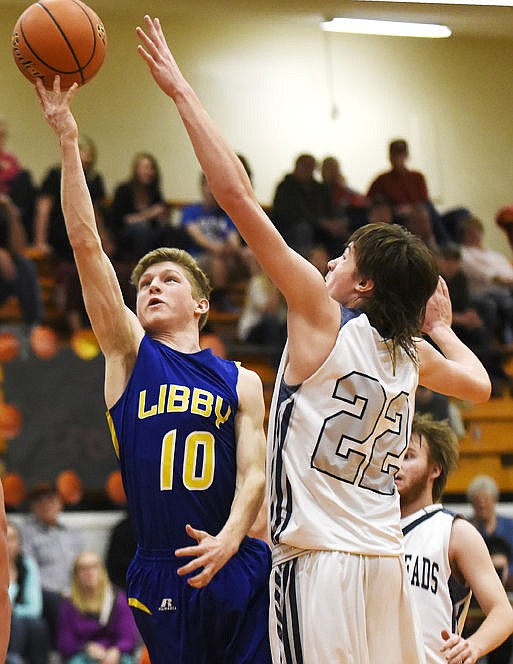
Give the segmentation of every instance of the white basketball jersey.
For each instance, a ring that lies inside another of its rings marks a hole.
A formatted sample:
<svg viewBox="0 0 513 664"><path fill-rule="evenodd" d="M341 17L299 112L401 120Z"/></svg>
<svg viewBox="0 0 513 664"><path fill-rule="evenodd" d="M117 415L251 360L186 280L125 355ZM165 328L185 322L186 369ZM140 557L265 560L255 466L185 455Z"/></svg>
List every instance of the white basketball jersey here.
<svg viewBox="0 0 513 664"><path fill-rule="evenodd" d="M287 359L286 346L278 374L270 412L268 443L269 503L269 520L275 561L291 556L289 548L334 550L373 555L398 555L402 553L399 501L394 478L406 450L414 409L414 400L418 379L418 368L402 351L398 351L395 369L385 341L362 312L342 308L343 323L333 350L320 368L299 386L290 387L283 382L283 373Z"/></svg>
<svg viewBox="0 0 513 664"><path fill-rule="evenodd" d="M455 515L443 509L443 505L437 504L418 511L401 520L404 537L405 561L416 609L420 619L426 651L426 664L446 664L446 660L439 651L443 643L441 635L442 628L453 633L460 633L466 616L471 594L469 588L461 586L451 574L449 558L449 545L452 526Z"/></svg>

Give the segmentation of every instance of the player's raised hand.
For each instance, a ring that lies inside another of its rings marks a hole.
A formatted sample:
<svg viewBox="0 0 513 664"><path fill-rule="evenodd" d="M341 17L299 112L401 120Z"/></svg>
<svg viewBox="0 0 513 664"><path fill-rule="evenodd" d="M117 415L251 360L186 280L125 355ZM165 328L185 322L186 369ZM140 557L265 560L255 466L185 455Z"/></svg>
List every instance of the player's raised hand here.
<svg viewBox="0 0 513 664"><path fill-rule="evenodd" d="M35 85L37 94L41 104L46 121L55 132L60 139L65 135L72 137L78 136L78 130L76 122L71 111L71 102L79 86L75 82L66 92L62 92L60 86L60 77L56 76L51 90L46 89L40 79L37 79Z"/></svg>
<svg viewBox="0 0 513 664"><path fill-rule="evenodd" d="M145 28L137 27L136 32L142 43L138 47L138 52L147 64L154 79L159 86L168 96L173 97L180 87L186 83L172 55L164 36L160 22L158 18L151 19L147 14L144 18Z"/></svg>
<svg viewBox="0 0 513 664"><path fill-rule="evenodd" d="M447 285L443 278L439 276L439 281L435 291L428 301L426 307L426 311L422 331L429 335L433 328L439 325L444 325L450 327L452 323L452 306Z"/></svg>
<svg viewBox="0 0 513 664"><path fill-rule="evenodd" d="M206 586L214 576L226 563L234 554L237 549L229 546L227 542L223 541L219 536L215 537L204 531L196 529L187 524L186 531L191 538L196 540L197 544L193 546L181 548L175 551L175 555L179 557L192 557L192 560L177 570L179 575L183 576L201 569L201 571L187 579L188 584L196 588L200 588Z"/></svg>

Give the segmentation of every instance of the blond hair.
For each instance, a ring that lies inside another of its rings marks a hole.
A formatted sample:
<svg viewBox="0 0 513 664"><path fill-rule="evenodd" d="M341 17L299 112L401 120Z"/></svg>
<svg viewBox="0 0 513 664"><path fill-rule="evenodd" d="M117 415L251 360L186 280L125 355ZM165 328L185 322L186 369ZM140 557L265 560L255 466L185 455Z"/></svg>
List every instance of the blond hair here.
<svg viewBox="0 0 513 664"><path fill-rule="evenodd" d="M111 586L106 569L100 558L93 551L82 551L75 559L73 567L70 598L75 607L82 613L101 613L106 591ZM84 592L79 580L80 565L81 561L86 555L94 558L100 570L100 580L98 588L96 592L93 596Z"/></svg>
<svg viewBox="0 0 513 664"><path fill-rule="evenodd" d="M132 284L137 288L140 278L148 268L152 265L163 262L171 262L181 266L185 270L186 276L191 286L193 297L200 299L209 299L212 289L208 276L203 271L199 266L197 262L187 251L176 248L162 247L151 251L143 256L139 261L133 270L130 279ZM208 316L208 311L200 316L199 321L199 330L201 331L207 322Z"/></svg>

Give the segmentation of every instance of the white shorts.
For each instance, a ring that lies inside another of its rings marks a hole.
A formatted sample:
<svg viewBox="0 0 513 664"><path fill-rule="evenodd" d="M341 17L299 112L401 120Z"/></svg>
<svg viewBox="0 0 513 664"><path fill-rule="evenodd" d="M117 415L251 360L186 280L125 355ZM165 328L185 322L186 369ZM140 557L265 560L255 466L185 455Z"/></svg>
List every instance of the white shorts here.
<svg viewBox="0 0 513 664"><path fill-rule="evenodd" d="M270 640L273 664L403 664L425 664L422 633L410 594L410 587L402 557L369 556L329 551L309 551L300 556L274 566L270 578Z"/></svg>

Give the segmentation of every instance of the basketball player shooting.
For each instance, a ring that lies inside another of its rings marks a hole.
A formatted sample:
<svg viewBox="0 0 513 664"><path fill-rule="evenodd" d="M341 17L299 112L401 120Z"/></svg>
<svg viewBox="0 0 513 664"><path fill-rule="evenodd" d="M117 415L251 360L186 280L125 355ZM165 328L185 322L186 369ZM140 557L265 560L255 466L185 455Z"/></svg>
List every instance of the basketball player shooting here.
<svg viewBox="0 0 513 664"><path fill-rule="evenodd" d="M35 84L46 118L58 137L62 158L62 205L66 227L79 273L87 312L105 359L105 398L113 442L120 464L129 510L135 526L138 548L127 575L127 596L152 664L202 664L213 661L269 664L268 615L268 582L271 561L268 544L245 535L257 516L264 494L265 439L263 430L264 406L262 384L257 374L199 348L199 332L208 315L210 286L207 278L190 255L179 249L160 248L142 257L131 276L137 288L137 315L125 306L116 274L102 246L80 158L77 125L69 107L77 89L76 83L62 95L57 76L50 92L39 79Z"/></svg>
<svg viewBox="0 0 513 664"><path fill-rule="evenodd" d="M138 27L139 52L159 88L173 100L216 200L231 218L267 273L285 297L288 305L288 340L279 370L271 409L268 440L268 471L269 517L273 546L273 569L271 577L271 645L274 664L336 662L356 664L413 664L424 661L422 637L412 611L409 586L402 558L399 501L393 480L407 447L418 381L432 390L476 402L487 400L491 384L481 362L451 331L451 307L446 284L439 278L434 258L423 242L396 225L371 224L355 232L342 256L330 262L326 281L312 264L288 247L259 204L244 169L180 71L166 43L159 20L145 16L143 29ZM421 338L421 330L430 336L441 352Z"/></svg>

